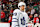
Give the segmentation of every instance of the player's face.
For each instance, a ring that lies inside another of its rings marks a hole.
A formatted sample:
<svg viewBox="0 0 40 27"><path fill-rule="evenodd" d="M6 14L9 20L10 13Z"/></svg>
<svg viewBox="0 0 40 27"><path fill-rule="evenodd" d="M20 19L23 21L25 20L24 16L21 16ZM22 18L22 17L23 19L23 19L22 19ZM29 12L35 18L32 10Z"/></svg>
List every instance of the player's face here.
<svg viewBox="0 0 40 27"><path fill-rule="evenodd" d="M21 7L20 7L22 11L24 11L24 7L25 8L23 4Z"/></svg>

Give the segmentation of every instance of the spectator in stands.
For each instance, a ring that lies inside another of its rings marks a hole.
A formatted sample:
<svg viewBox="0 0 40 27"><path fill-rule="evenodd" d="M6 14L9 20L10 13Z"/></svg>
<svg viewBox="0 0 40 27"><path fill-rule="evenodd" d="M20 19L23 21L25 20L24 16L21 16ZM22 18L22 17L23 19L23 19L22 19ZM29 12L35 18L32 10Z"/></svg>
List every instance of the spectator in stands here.
<svg viewBox="0 0 40 27"><path fill-rule="evenodd" d="M39 7L39 11L38 11L40 15L40 5Z"/></svg>
<svg viewBox="0 0 40 27"><path fill-rule="evenodd" d="M35 13L39 14L38 13L38 10L36 9L35 8Z"/></svg>
<svg viewBox="0 0 40 27"><path fill-rule="evenodd" d="M40 14L39 16L39 24L40 22Z"/></svg>
<svg viewBox="0 0 40 27"><path fill-rule="evenodd" d="M10 4L7 2L6 6L8 6Z"/></svg>
<svg viewBox="0 0 40 27"><path fill-rule="evenodd" d="M10 27L11 27L12 22L11 24L12 20L12 14L10 14L9 17L8 22L10 23Z"/></svg>
<svg viewBox="0 0 40 27"><path fill-rule="evenodd" d="M7 14L7 9L5 7L4 10L5 14Z"/></svg>
<svg viewBox="0 0 40 27"><path fill-rule="evenodd" d="M34 20L33 18L34 24L35 25L36 23L40 23L39 22L38 14L36 12L34 15Z"/></svg>
<svg viewBox="0 0 40 27"><path fill-rule="evenodd" d="M27 7L28 11L30 8L29 4ZM27 10L26 9L26 11L27 11Z"/></svg>
<svg viewBox="0 0 40 27"><path fill-rule="evenodd" d="M9 8L9 3L7 1L6 5L7 11Z"/></svg>
<svg viewBox="0 0 40 27"><path fill-rule="evenodd" d="M3 4L3 8L5 8L5 4Z"/></svg>
<svg viewBox="0 0 40 27"><path fill-rule="evenodd" d="M5 5L7 2L6 0L2 0Z"/></svg>
<svg viewBox="0 0 40 27"><path fill-rule="evenodd" d="M14 13L13 12L13 9L11 7L10 14Z"/></svg>
<svg viewBox="0 0 40 27"><path fill-rule="evenodd" d="M0 9L5 10L3 8L3 4L1 2L1 6L2 8Z"/></svg>
<svg viewBox="0 0 40 27"><path fill-rule="evenodd" d="M5 16L5 22L8 22L8 12L6 8L4 8Z"/></svg>
<svg viewBox="0 0 40 27"><path fill-rule="evenodd" d="M12 6L12 3L10 1L9 4L9 10Z"/></svg>
<svg viewBox="0 0 40 27"><path fill-rule="evenodd" d="M37 6L37 2L35 2L34 6Z"/></svg>
<svg viewBox="0 0 40 27"><path fill-rule="evenodd" d="M33 15L31 13L30 15L29 18L30 16L30 21L33 20Z"/></svg>
<svg viewBox="0 0 40 27"><path fill-rule="evenodd" d="M39 2L37 2L37 5L39 5Z"/></svg>
<svg viewBox="0 0 40 27"><path fill-rule="evenodd" d="M4 13L2 9L1 14L1 22L5 22L5 11Z"/></svg>
<svg viewBox="0 0 40 27"><path fill-rule="evenodd" d="M32 16L35 12L35 8L34 10L32 6L31 12Z"/></svg>
<svg viewBox="0 0 40 27"><path fill-rule="evenodd" d="M26 11L28 14L30 14L30 6L28 4ZM27 12L27 11L28 11L29 12Z"/></svg>
<svg viewBox="0 0 40 27"><path fill-rule="evenodd" d="M30 6L33 6L33 2L34 1L30 0Z"/></svg>
<svg viewBox="0 0 40 27"><path fill-rule="evenodd" d="M39 0L39 4L40 6L40 2Z"/></svg>

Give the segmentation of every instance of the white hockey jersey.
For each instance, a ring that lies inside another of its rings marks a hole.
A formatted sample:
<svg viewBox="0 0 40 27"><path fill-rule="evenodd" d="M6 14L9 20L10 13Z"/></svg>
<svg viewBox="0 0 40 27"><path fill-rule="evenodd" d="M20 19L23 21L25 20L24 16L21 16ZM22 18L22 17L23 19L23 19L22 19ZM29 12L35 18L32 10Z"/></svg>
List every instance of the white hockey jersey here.
<svg viewBox="0 0 40 27"><path fill-rule="evenodd" d="M18 9L14 10L12 18L12 27L26 27L27 22L28 24L29 18L26 12L23 12Z"/></svg>

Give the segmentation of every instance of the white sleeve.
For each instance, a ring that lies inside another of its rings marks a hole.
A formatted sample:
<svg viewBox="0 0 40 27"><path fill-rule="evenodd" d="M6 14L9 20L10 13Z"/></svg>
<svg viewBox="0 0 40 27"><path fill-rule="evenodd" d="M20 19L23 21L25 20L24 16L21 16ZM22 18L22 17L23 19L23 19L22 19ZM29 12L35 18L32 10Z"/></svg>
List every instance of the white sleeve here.
<svg viewBox="0 0 40 27"><path fill-rule="evenodd" d="M14 27L18 25L18 19L19 15L17 11L15 11L13 12L12 21L12 27Z"/></svg>
<svg viewBox="0 0 40 27"><path fill-rule="evenodd" d="M12 18L13 20L11 21L14 21L14 18L16 22L19 16L19 14L16 10L15 12L14 10Z"/></svg>

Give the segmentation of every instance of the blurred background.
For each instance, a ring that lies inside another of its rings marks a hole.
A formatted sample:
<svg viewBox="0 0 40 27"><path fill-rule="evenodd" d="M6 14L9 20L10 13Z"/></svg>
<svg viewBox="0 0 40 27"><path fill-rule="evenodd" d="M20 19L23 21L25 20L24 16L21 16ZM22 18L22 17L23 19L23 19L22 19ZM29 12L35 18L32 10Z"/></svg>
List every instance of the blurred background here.
<svg viewBox="0 0 40 27"><path fill-rule="evenodd" d="M39 24L40 22L40 0L0 0L0 22L7 22L11 23L13 12L14 10L18 8L18 3L22 1L23 2L25 2L27 7L26 8L26 13L28 13L29 18L30 16L30 22L31 20L33 24L34 22L34 24L38 22ZM35 21L32 21L33 20Z"/></svg>

